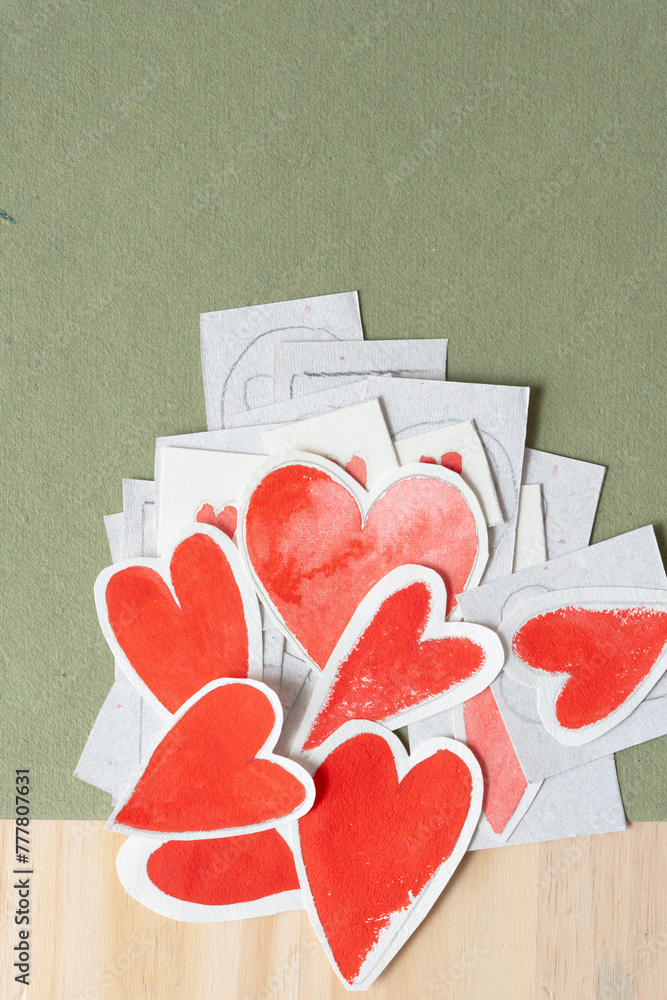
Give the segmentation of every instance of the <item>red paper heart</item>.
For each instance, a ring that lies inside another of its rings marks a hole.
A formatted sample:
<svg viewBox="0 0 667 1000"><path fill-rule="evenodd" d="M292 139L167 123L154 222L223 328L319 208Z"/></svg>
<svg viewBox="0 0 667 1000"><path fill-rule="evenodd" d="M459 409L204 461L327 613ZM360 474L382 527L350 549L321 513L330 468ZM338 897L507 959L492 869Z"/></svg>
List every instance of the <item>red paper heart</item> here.
<svg viewBox="0 0 667 1000"><path fill-rule="evenodd" d="M651 670L667 642L667 613L641 607L611 610L597 610L571 606L538 615L526 622L516 633L513 640L514 653L533 668L552 673L564 673L569 675L556 699L555 712L558 723L565 729L579 729L604 719L629 697Z"/></svg>
<svg viewBox="0 0 667 1000"><path fill-rule="evenodd" d="M441 456L440 464L444 467L460 475L462 472L462 459L460 453L454 451L446 453ZM430 456L422 455L420 458L420 463L438 465L437 460Z"/></svg>
<svg viewBox="0 0 667 1000"><path fill-rule="evenodd" d="M144 565L129 566L113 574L107 582L105 596L109 625L132 667L161 703L172 713L209 682L220 677L247 677L249 666L248 633L242 597L231 565L219 545L206 533L196 533L189 536L175 548L170 564L170 574L178 605L165 581L156 570Z"/></svg>
<svg viewBox="0 0 667 1000"><path fill-rule="evenodd" d="M317 665L323 667L357 606L374 585L391 570L402 564L426 565L439 572L448 587L448 613L455 604L454 595L464 589L475 564L479 543L475 518L460 489L427 473L397 480L373 503L363 524L357 499L335 471L293 462L274 469L263 478L250 497L244 519L244 542L249 560L268 597L286 625Z"/></svg>
<svg viewBox="0 0 667 1000"><path fill-rule="evenodd" d="M149 760L129 797L112 818L114 825L157 833L205 832L250 827L279 820L293 813L307 799L305 786L290 769L274 760L256 758L270 738L276 723L276 714L273 703L265 691L251 683L231 682L214 687L192 704L167 732Z"/></svg>
<svg viewBox="0 0 667 1000"><path fill-rule="evenodd" d="M484 649L470 639L455 635L420 641L429 620L432 597L430 588L423 582L416 582L393 593L382 602L375 616L339 668L326 702L317 717L304 744L304 750L311 750L318 746L342 724L352 718L367 719L378 721L387 719L446 691L472 676L485 663Z"/></svg>
<svg viewBox="0 0 667 1000"><path fill-rule="evenodd" d="M299 820L300 851L314 907L341 976L352 985L389 922L396 933L430 879L453 852L471 808L472 778L470 770L457 754L441 748L412 767L399 784L393 753L385 738L370 732L354 736L332 751L315 772L316 800L312 810Z"/></svg>
<svg viewBox="0 0 667 1000"><path fill-rule="evenodd" d="M167 895L189 902L211 906L223 906L247 902L300 888L292 853L284 839L273 828L257 833L233 837L195 841L189 840L167 841L151 854L147 862L147 875L155 886Z"/></svg>
<svg viewBox="0 0 667 1000"><path fill-rule="evenodd" d="M527 788L527 782L491 689L487 688L481 693L466 701L463 707L464 713L466 742L477 758L481 768L484 780L483 812L495 834L500 835L517 808Z"/></svg>
<svg viewBox="0 0 667 1000"><path fill-rule="evenodd" d="M198 523L204 523L212 525L222 531L231 539L236 531L238 515L237 508L233 505L226 505L217 515L212 505L205 502L195 516Z"/></svg>

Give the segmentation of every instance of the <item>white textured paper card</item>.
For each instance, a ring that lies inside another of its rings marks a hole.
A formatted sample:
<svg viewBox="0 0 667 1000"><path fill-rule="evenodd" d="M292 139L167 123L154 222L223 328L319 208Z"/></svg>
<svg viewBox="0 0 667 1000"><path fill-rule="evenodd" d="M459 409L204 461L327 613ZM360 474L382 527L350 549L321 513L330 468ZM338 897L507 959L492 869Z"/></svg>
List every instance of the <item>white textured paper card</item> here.
<svg viewBox="0 0 667 1000"><path fill-rule="evenodd" d="M364 340L357 293L350 292L204 313L200 317L202 367L208 428L212 430L228 426L230 416L270 402L273 398L273 364L275 346L284 341Z"/></svg>
<svg viewBox="0 0 667 1000"><path fill-rule="evenodd" d="M299 422L288 424L264 433L264 443L268 454L277 455L283 452L299 450L318 454L336 462L365 488L371 490L381 477L399 468L396 453L387 429L378 400L369 400L363 403L337 410Z"/></svg>
<svg viewBox="0 0 667 1000"><path fill-rule="evenodd" d="M465 620L497 628L503 618L534 596L572 587L593 587L620 586L662 590L667 587L667 579L653 529L649 526L605 541L467 592L458 599ZM535 781L667 733L667 677L663 676L646 698L628 717L604 735L581 746L566 746L549 734L542 723L537 705L537 695L534 689L512 679L504 670L491 687L526 777L530 781Z"/></svg>
<svg viewBox="0 0 667 1000"><path fill-rule="evenodd" d="M459 473L476 495L481 504L488 527L502 524L503 519L487 457L473 421L463 421L412 437L400 439L394 443L401 466L412 462L427 461L443 465Z"/></svg>
<svg viewBox="0 0 667 1000"><path fill-rule="evenodd" d="M172 537L187 525L196 521L216 526L231 538L235 534L239 501L252 474L265 460L264 456L231 452L167 447L162 454L158 535L158 556L162 553Z"/></svg>
<svg viewBox="0 0 667 1000"><path fill-rule="evenodd" d="M513 573L547 561L546 539L541 485L537 484L521 485L518 512Z"/></svg>
<svg viewBox="0 0 667 1000"><path fill-rule="evenodd" d="M123 479L123 502L124 508L123 531L123 558L131 558L139 553L151 557L157 554L157 531L155 483L151 481Z"/></svg>
<svg viewBox="0 0 667 1000"><path fill-rule="evenodd" d="M484 578L485 582L508 575L512 571L518 502L522 471L529 395L529 388L520 387L440 381L423 381L393 377L368 379L367 398L379 397L390 434L395 442L440 428L451 423L473 420L490 464L502 513L505 519L503 524L489 529L489 563Z"/></svg>
<svg viewBox="0 0 667 1000"><path fill-rule="evenodd" d="M547 556L550 560L585 547L589 544L606 470L604 466L532 449L526 447L522 482L526 484L541 484L544 510L547 545Z"/></svg>
<svg viewBox="0 0 667 1000"><path fill-rule="evenodd" d="M274 372L274 396L276 400L289 399L324 388L329 388L354 379L376 376L396 376L425 379L446 379L447 339L400 340L335 343L328 342L308 343L281 343L275 349Z"/></svg>
<svg viewBox="0 0 667 1000"><path fill-rule="evenodd" d="M609 755L552 776L537 784L525 810L507 837L495 833L483 814L468 850L476 850L538 842L626 830L626 823L613 755ZM411 750L427 740L436 737L455 737L455 708L408 726ZM488 781L487 762L479 757L485 779L485 799L489 790L486 786Z"/></svg>

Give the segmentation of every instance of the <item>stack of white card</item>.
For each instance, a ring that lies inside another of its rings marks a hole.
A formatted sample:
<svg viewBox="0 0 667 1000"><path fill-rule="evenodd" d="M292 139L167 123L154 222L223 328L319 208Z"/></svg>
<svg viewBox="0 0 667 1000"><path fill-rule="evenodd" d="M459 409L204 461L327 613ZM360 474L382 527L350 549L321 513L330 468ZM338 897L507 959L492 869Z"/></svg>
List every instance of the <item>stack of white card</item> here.
<svg viewBox="0 0 667 1000"><path fill-rule="evenodd" d="M356 292L202 314L201 345L208 431L160 438L156 442L154 482L123 480L123 512L104 518L113 562L160 556L189 524L208 523L240 543L240 512L261 477L295 451L334 463L373 499L401 478L403 466L437 468L441 479L457 480L482 526L485 552L461 593L448 594L447 620L485 626L501 635L504 667L471 696L464 685L450 702L429 701L425 711L392 714L395 729L407 721L411 753L428 738L446 736L467 743L480 762L484 779L484 805L471 850L622 830L625 823L613 752L667 733L666 621L667 581L652 526L588 547L605 472L604 467L524 447L530 388L446 381L447 340L364 340ZM118 664L115 682L100 712L74 774L118 798L164 722ZM265 593L262 599L263 681L279 697L285 720L276 752L298 757L305 733L328 696L320 666ZM599 663L585 643L606 651Z"/></svg>

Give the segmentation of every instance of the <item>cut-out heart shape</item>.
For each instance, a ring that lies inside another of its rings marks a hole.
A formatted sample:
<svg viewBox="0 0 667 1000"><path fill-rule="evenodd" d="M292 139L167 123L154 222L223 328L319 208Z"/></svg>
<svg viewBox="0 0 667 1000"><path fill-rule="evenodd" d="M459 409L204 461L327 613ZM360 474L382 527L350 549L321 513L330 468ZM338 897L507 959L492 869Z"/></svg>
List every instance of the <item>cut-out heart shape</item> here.
<svg viewBox="0 0 667 1000"><path fill-rule="evenodd" d="M440 464L444 467L460 475L462 472L462 458L459 452L454 451L445 453L441 456ZM436 459L431 456L423 455L419 458L421 463L430 464L434 465L438 464Z"/></svg>
<svg viewBox="0 0 667 1000"><path fill-rule="evenodd" d="M149 908L172 919L195 922L228 921L304 908L292 852L284 838L275 828L258 833L219 839L156 842L142 837L130 837L120 849L117 859L117 868L121 882L130 896Z"/></svg>
<svg viewBox="0 0 667 1000"><path fill-rule="evenodd" d="M447 595L443 580L435 571L419 566L402 566L391 572L364 598L344 632L318 681L294 744L294 749L309 752L322 743L341 725L351 719L367 719L395 728L447 709L482 691L497 675L503 666L504 654L502 644L495 632L476 624L445 622Z"/></svg>
<svg viewBox="0 0 667 1000"><path fill-rule="evenodd" d="M480 765L484 781L484 794L480 824L486 821L494 834L504 840L510 836L532 803L543 782L528 783L514 749L491 688L487 688L454 710L454 735L465 742L473 752Z"/></svg>
<svg viewBox="0 0 667 1000"><path fill-rule="evenodd" d="M364 459L358 455L354 455L347 463L344 470L365 489L367 485L367 465Z"/></svg>
<svg viewBox="0 0 667 1000"><path fill-rule="evenodd" d="M511 653L507 669L513 678L536 689L539 714L546 729L561 743L579 745L589 742L611 729L630 714L645 697L667 669L667 592L632 588L578 588L538 595L520 606L502 621L499 631Z"/></svg>
<svg viewBox="0 0 667 1000"><path fill-rule="evenodd" d="M257 587L289 635L318 667L323 668L358 605L374 585L395 567L407 564L426 565L441 574L448 590L448 613L455 606L454 594L477 583L488 559L487 529L478 501L462 479L444 468L415 464L405 466L382 482L378 489L369 494L330 461L296 451L273 461L248 488L239 534L242 553Z"/></svg>
<svg viewBox="0 0 667 1000"><path fill-rule="evenodd" d="M463 744L447 739L428 740L409 757L397 737L379 725L355 721L345 724L313 757L316 803L292 830L294 851L306 907L315 929L337 974L348 989L366 990L428 913L450 878L468 846L481 812L482 776L473 754Z"/></svg>
<svg viewBox="0 0 667 1000"><path fill-rule="evenodd" d="M282 723L282 710L277 696L265 685L256 681L224 679L210 683L179 711L135 776L117 805L106 829L162 839L201 839L255 832L295 820L311 807L314 794L312 781L306 771L294 762L272 754Z"/></svg>
<svg viewBox="0 0 667 1000"><path fill-rule="evenodd" d="M227 505L220 511L216 514L213 505L209 503L204 503L196 514L196 522L203 523L216 527L231 539L232 539L236 530L238 518L238 513L237 508L233 505Z"/></svg>
<svg viewBox="0 0 667 1000"><path fill-rule="evenodd" d="M102 630L117 660L138 689L163 716L173 713L207 683L219 677L262 678L262 631L257 599L241 563L236 547L222 532L206 524L183 531L160 559L135 559L116 564L100 573L95 585L95 600Z"/></svg>

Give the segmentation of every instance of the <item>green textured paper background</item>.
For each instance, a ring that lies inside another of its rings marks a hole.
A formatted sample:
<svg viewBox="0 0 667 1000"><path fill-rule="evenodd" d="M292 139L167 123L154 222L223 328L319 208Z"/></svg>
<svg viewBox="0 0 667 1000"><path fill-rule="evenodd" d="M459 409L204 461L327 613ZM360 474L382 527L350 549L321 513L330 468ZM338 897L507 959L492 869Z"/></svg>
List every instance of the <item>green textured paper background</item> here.
<svg viewBox="0 0 667 1000"><path fill-rule="evenodd" d="M664 519L665 339L664 144L664 2L601 0L449 2L254 2L138 3L133 0L6 0L2 15L2 160L0 208L15 221L0 219L2 334L2 729L1 812L10 816L14 767L33 768L33 816L57 818L105 817L109 798L70 776L113 675L113 663L95 619L91 585L109 559L101 516L121 508L121 476L152 478L154 436L204 428L197 317L201 311L359 288L367 337L450 337L450 377L533 386L529 444L609 465L595 540ZM630 819L667 819L667 739L619 755L624 798Z"/></svg>

